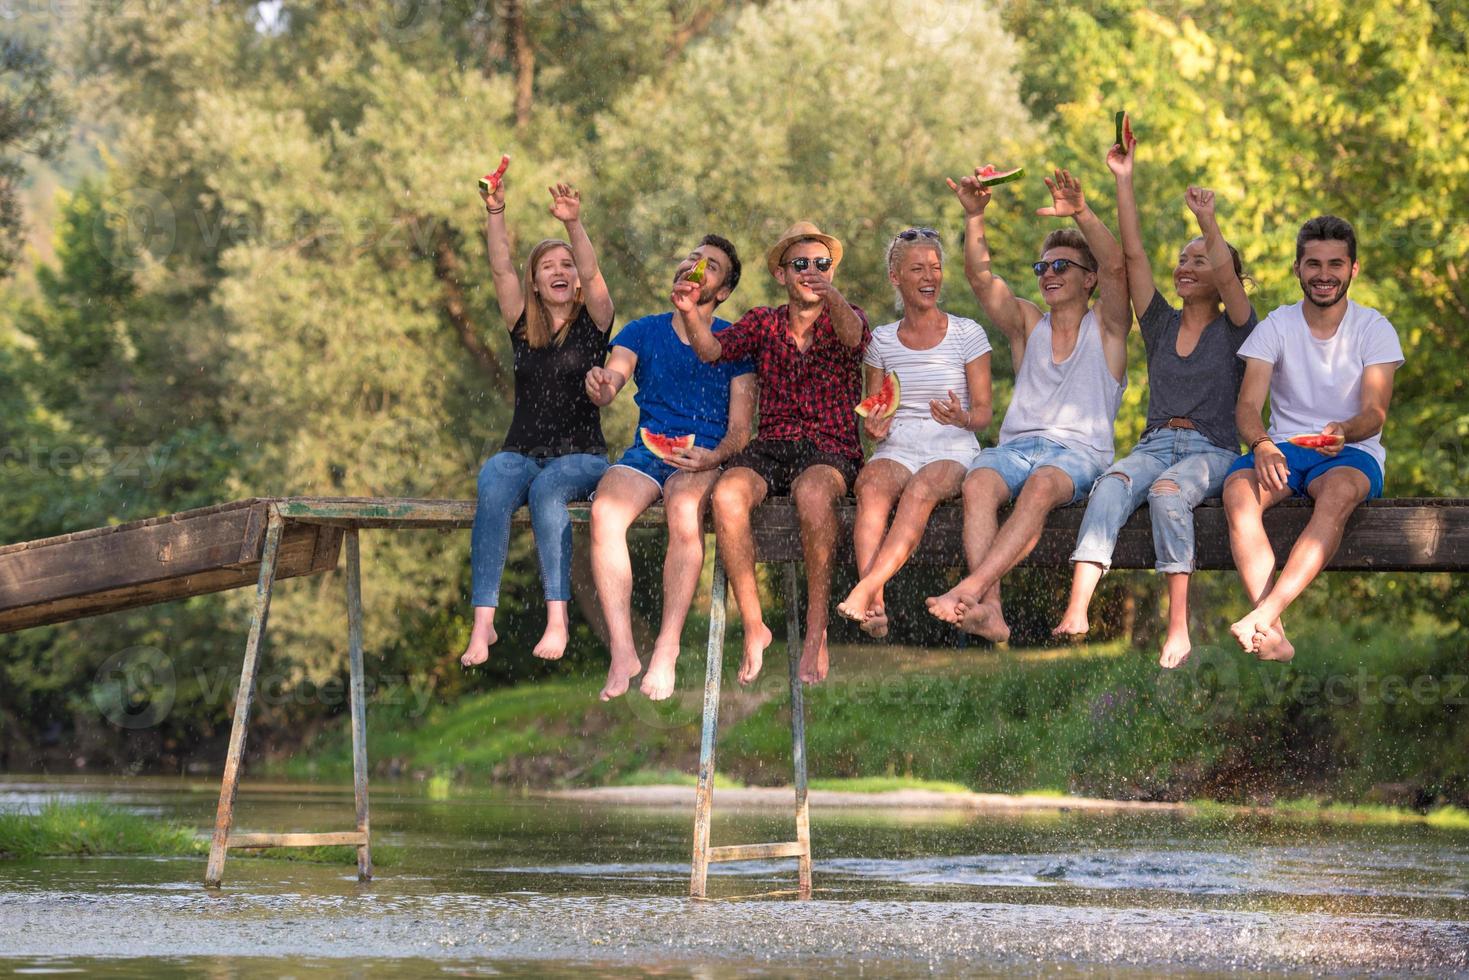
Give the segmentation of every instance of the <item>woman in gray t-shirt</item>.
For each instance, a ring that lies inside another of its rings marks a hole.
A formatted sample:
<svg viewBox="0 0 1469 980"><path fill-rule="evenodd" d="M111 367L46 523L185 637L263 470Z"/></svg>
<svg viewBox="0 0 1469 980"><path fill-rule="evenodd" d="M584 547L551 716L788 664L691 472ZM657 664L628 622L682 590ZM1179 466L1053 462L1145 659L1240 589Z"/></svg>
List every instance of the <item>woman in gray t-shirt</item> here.
<svg viewBox="0 0 1469 980"><path fill-rule="evenodd" d="M1193 509L1205 498L1219 495L1226 472L1240 450L1233 416L1243 369L1236 352L1258 321L1244 290L1240 256L1224 239L1214 216L1214 192L1190 186L1185 202L1197 218L1201 234L1182 248L1172 278L1182 309L1168 305L1155 285L1142 240L1133 184L1134 146L1129 132L1127 146L1113 145L1106 162L1116 177L1120 228L1132 305L1140 324L1148 356L1149 400L1146 430L1134 450L1107 470L1093 487L1073 555L1073 581L1069 605L1054 636L1079 636L1089 632L1087 610L1097 584L1109 566L1120 528L1145 499L1150 505L1156 568L1168 581L1169 621L1159 663L1170 668L1181 665L1191 652L1187 612L1188 580L1195 566Z"/></svg>

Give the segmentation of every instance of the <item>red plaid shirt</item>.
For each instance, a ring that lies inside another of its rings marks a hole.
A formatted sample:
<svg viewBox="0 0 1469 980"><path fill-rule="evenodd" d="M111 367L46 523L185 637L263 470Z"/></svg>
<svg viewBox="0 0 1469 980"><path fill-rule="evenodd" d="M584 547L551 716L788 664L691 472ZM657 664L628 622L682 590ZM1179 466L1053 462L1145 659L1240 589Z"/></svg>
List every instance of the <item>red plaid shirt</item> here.
<svg viewBox="0 0 1469 980"><path fill-rule="evenodd" d="M829 310L824 308L813 326L814 340L803 354L788 333L789 306L752 308L739 321L716 335L722 347L721 360L754 359L760 386L758 438L773 441L809 440L817 450L861 460L862 453L854 409L862 397L861 362L871 336L867 319L860 307L852 306L863 326L862 341L855 349L843 344L833 328Z"/></svg>

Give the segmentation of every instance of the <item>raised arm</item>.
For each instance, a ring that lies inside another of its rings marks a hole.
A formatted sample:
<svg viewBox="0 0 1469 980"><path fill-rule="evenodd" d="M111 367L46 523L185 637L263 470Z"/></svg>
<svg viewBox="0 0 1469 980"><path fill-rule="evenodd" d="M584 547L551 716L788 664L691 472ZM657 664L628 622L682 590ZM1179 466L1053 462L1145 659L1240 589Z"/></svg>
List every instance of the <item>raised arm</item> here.
<svg viewBox="0 0 1469 980"><path fill-rule="evenodd" d="M1127 146L1113 145L1107 156L1106 161L1116 180L1119 229L1126 270L1128 290L1133 309L1139 318L1149 306L1157 289L1143 243L1134 185L1135 139L1128 128L1124 137Z"/></svg>
<svg viewBox="0 0 1469 980"><path fill-rule="evenodd" d="M581 194L569 185L560 183L548 189L552 197L549 213L564 223L581 287L584 306L594 323L605 333L610 327L614 316L614 308L607 285L599 267L593 246L580 220Z"/></svg>
<svg viewBox="0 0 1469 980"><path fill-rule="evenodd" d="M698 301L701 285L683 279L674 285L671 296L671 301L675 309L675 315L683 326L691 347L703 363L713 363L721 359L722 345L712 332L712 318L699 316Z"/></svg>
<svg viewBox="0 0 1469 980"><path fill-rule="evenodd" d="M511 256L508 232L504 216L505 206L505 181L501 178L490 192L479 191L487 210L486 240L497 301L507 329L513 329L524 310L524 299L519 278Z"/></svg>
<svg viewBox="0 0 1469 980"><path fill-rule="evenodd" d="M990 322L1010 340L1016 364L1020 363L1026 337L1040 318L1041 312L1035 304L1016 297L1006 282L993 272L991 254L986 235L984 212L992 197L992 191L981 183L977 175L962 177L958 183L946 178L948 185L954 192L965 212L964 266L966 279Z"/></svg>
<svg viewBox="0 0 1469 980"><path fill-rule="evenodd" d="M1244 326L1249 322L1251 307L1226 241L1218 226L1215 211L1215 193L1211 190L1190 186L1186 193L1186 203L1197 219L1216 284L1230 322L1236 326Z"/></svg>
<svg viewBox="0 0 1469 980"><path fill-rule="evenodd" d="M1126 338L1133 321L1128 299L1126 269L1121 248L1112 234L1086 203L1080 182L1066 170L1057 170L1053 177L1046 178L1046 184L1053 197L1053 206L1038 208L1037 215L1055 217L1072 217L1081 231L1097 263L1098 296L1095 306L1104 329L1114 337Z"/></svg>

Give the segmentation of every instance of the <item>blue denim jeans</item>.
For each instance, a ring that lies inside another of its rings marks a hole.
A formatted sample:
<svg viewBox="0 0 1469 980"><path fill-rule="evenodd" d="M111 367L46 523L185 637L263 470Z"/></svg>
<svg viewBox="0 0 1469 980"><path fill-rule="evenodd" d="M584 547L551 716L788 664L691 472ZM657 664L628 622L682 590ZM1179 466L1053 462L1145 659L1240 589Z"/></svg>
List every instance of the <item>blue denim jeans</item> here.
<svg viewBox="0 0 1469 980"><path fill-rule="evenodd" d="M487 459L478 476L478 505L471 537L472 605L498 607L500 583L508 551L512 514L528 502L546 601L569 601L572 534L566 503L589 498L609 465L604 457L590 454L571 454L540 461L514 452L501 452Z"/></svg>
<svg viewBox="0 0 1469 980"><path fill-rule="evenodd" d="M1167 573L1192 573L1195 563L1194 508L1204 499L1219 495L1226 472L1237 457L1235 452L1218 447L1195 430L1159 428L1145 436L1128 456L1116 462L1093 485L1071 562L1092 562L1109 568L1120 528L1146 498L1150 507L1156 570ZM1177 493L1161 493L1153 488L1159 480L1175 482Z"/></svg>

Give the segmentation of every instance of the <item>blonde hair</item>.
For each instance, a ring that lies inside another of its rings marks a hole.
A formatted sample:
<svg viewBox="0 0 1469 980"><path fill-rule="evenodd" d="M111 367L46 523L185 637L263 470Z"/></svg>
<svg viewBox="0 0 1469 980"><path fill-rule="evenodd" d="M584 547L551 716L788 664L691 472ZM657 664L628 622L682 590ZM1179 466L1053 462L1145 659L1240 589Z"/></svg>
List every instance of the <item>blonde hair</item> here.
<svg viewBox="0 0 1469 980"><path fill-rule="evenodd" d="M572 310L565 323L553 334L551 328L553 320L550 312L535 286L535 271L542 258L554 248L563 248L572 253L571 243L558 239L550 238L541 241L532 249L525 267L522 289L525 305L523 316L523 335L528 345L533 348L542 348L553 344L559 347L564 340L571 326L580 316L583 305L582 291L579 284L575 294Z"/></svg>

